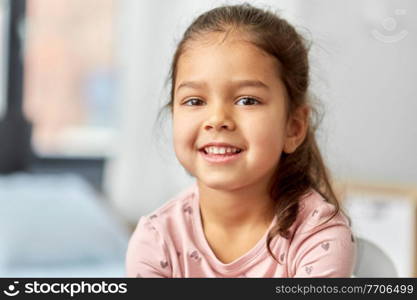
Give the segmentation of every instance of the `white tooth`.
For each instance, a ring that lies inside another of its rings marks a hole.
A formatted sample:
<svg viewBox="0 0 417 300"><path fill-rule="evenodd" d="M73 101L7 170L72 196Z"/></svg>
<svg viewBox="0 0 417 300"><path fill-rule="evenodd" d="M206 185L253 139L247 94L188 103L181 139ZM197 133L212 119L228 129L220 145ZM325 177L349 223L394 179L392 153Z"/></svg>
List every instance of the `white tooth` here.
<svg viewBox="0 0 417 300"><path fill-rule="evenodd" d="M208 154L221 154L232 153L236 153L240 150L239 149L231 147L216 147L212 146L210 147L206 147L205 150Z"/></svg>

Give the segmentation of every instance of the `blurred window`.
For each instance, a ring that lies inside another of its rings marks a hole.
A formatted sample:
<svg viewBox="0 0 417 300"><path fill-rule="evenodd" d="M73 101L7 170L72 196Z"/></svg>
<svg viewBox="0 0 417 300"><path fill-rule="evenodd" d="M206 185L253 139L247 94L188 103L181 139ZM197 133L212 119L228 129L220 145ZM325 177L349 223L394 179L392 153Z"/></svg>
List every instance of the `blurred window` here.
<svg viewBox="0 0 417 300"><path fill-rule="evenodd" d="M25 38L24 97L23 109L25 116L33 125L32 145L36 154L41 157L105 157L110 155L112 140L115 129L115 92L117 85L113 55L114 47L114 32L115 0L28 0Z"/></svg>
<svg viewBox="0 0 417 300"><path fill-rule="evenodd" d="M8 2L4 0L0 0L0 121L4 117L6 108L7 86L7 62L8 52L7 54L8 46L8 35L9 23L8 25L9 19L9 9Z"/></svg>

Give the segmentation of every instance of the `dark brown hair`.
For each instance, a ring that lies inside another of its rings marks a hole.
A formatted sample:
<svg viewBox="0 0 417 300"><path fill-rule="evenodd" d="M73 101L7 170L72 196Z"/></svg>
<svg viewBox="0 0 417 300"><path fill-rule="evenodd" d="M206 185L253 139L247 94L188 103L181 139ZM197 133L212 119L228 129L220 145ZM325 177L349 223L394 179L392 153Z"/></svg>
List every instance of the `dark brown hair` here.
<svg viewBox="0 0 417 300"><path fill-rule="evenodd" d="M178 45L172 61L169 78L171 84L170 101L164 108L169 108L173 113L174 92L178 61L188 43L208 33L217 32L223 32L227 34L233 30L238 30L255 45L277 59L280 68L279 73L288 93L287 116L293 114L297 108L307 104L310 108L309 125L308 133L302 143L291 155L283 152L276 170L271 181L270 194L276 205L277 223L270 231L267 240L267 247L270 254L279 262L270 250L270 242L278 234L287 239L292 239L290 228L296 219L299 208L299 200L313 189L320 193L326 201L333 204L335 208L334 213L326 222L339 213L340 209L339 203L331 185L328 171L324 163L315 139L315 132L319 123L318 113L313 105L308 92L309 82L308 43L289 23L278 15L246 3L244 4L218 7L206 12L195 19L185 32Z"/></svg>

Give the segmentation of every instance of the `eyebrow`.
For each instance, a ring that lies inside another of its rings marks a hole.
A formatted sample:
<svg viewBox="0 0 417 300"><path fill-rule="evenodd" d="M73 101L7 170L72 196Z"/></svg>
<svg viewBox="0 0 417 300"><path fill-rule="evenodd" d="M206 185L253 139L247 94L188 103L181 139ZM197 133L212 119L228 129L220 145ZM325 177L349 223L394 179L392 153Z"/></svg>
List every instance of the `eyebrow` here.
<svg viewBox="0 0 417 300"><path fill-rule="evenodd" d="M235 80L237 81L232 81L231 85L232 85L237 88L248 87L252 87L261 88L269 90L269 86L259 80ZM182 83L177 87L176 91L177 91L181 88L186 87L196 89L204 87L208 85L204 82L194 81L186 81Z"/></svg>

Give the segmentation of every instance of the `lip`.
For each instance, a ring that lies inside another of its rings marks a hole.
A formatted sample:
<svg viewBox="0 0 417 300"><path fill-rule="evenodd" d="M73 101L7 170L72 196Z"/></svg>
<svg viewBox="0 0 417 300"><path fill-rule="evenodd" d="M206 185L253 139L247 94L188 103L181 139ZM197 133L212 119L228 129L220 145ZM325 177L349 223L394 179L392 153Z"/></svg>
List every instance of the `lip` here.
<svg viewBox="0 0 417 300"><path fill-rule="evenodd" d="M199 150L203 150L204 148L212 146L219 147L223 147L236 148L242 150L243 153L243 149L237 146L231 144L219 142L212 142L207 144L206 144L203 146L199 148Z"/></svg>

